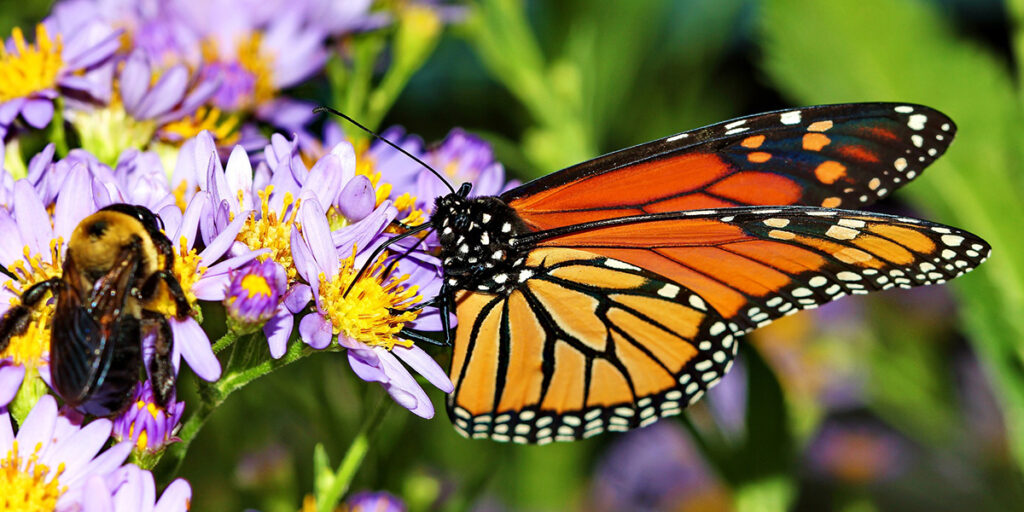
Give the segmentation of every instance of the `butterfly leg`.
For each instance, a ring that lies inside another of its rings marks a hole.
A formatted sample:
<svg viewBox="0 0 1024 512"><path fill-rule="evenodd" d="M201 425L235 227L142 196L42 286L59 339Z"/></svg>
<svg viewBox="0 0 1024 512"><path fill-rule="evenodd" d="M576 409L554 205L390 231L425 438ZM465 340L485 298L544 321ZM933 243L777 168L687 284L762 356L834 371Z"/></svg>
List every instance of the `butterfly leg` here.
<svg viewBox="0 0 1024 512"><path fill-rule="evenodd" d="M62 282L59 278L51 278L51 279L37 283L26 290L21 297L22 304L11 307L0 319L0 352L6 350L11 338L24 333L29 324L31 308L38 304L48 291L56 294Z"/></svg>

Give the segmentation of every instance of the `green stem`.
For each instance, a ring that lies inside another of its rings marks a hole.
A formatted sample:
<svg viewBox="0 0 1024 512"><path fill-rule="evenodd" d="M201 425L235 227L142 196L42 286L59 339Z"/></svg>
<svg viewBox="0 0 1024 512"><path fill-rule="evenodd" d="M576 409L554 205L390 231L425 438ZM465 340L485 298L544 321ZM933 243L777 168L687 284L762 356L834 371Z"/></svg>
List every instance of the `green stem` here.
<svg viewBox="0 0 1024 512"><path fill-rule="evenodd" d="M198 407L183 424L177 435L181 441L170 446L167 451L167 455L173 462L173 474L177 474L191 443L214 411L234 392L260 377L268 374L277 369L294 362L315 352L323 352L312 349L300 341L292 341L286 353L279 359L271 359L252 364L251 358L241 357L236 358L234 351L222 378L214 383L199 382L199 392L201 399ZM229 335L225 335L216 343L220 344Z"/></svg>
<svg viewBox="0 0 1024 512"><path fill-rule="evenodd" d="M59 158L63 158L68 154L69 150L64 122L63 111L64 105L63 98L59 96L54 100L54 115L49 128L49 140L55 144L56 154Z"/></svg>
<svg viewBox="0 0 1024 512"><path fill-rule="evenodd" d="M234 331L229 329L224 335L215 342L213 344L212 348L215 354L222 352L225 349L233 345L239 338L238 334Z"/></svg>
<svg viewBox="0 0 1024 512"><path fill-rule="evenodd" d="M373 437L379 429L377 428L385 416L392 401L385 395L378 403L371 414L364 422L355 438L352 442L327 488L317 494L317 512L329 512L335 509L350 487L352 481L363 462L368 451Z"/></svg>

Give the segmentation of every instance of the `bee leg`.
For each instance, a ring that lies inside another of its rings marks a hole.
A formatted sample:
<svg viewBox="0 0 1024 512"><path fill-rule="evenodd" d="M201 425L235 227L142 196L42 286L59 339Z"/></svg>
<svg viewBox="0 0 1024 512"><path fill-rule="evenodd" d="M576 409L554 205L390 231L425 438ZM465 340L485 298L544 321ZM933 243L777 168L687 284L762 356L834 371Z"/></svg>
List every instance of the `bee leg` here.
<svg viewBox="0 0 1024 512"><path fill-rule="evenodd" d="M168 290L175 302L176 310L175 317L182 319L187 316L190 309L188 301L180 284L171 272L164 270L159 270L148 276L142 286L140 291L142 300L146 300L153 297L157 292L159 284L162 282L166 284Z"/></svg>
<svg viewBox="0 0 1024 512"><path fill-rule="evenodd" d="M11 338L24 333L29 324L31 308L38 304L47 292L57 293L62 281L58 278L53 278L48 280L37 283L26 290L21 297L22 304L11 307L0 319L0 353L7 349Z"/></svg>
<svg viewBox="0 0 1024 512"><path fill-rule="evenodd" d="M166 406L173 394L176 376L174 370L171 357L173 345L173 335L168 321L162 314L146 310L142 311L144 330L155 329L154 353L148 366L149 376L156 402L162 407Z"/></svg>

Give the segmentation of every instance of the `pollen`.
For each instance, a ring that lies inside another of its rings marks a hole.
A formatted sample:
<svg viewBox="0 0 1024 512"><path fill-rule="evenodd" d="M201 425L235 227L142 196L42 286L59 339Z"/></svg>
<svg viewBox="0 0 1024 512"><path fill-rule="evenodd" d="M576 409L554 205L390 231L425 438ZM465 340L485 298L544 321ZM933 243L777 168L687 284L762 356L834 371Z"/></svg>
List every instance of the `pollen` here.
<svg viewBox="0 0 1024 512"><path fill-rule="evenodd" d="M422 210L415 207L416 202L416 198L409 193L405 193L394 199L394 207L401 213L407 214L400 222L408 226L416 226L424 223L427 219L426 213Z"/></svg>
<svg viewBox="0 0 1024 512"><path fill-rule="evenodd" d="M64 471L63 462L53 471L39 461L43 443L36 444L32 454L25 458L18 456L18 442L14 441L12 447L0 461L0 510L55 510L58 499L67 491L67 487L60 485L59 478Z"/></svg>
<svg viewBox="0 0 1024 512"><path fill-rule="evenodd" d="M20 28L14 28L12 32L14 51L0 47L0 102L5 102L16 98L25 97L37 92L54 88L60 71L64 64L61 55L62 47L60 35L51 39L44 25L40 24L36 26L36 44L28 44Z"/></svg>
<svg viewBox="0 0 1024 512"><path fill-rule="evenodd" d="M196 249L187 249L187 240L183 235L179 242L179 249L174 259L173 273L180 285L189 304L195 304L196 298L194 286L209 268L200 264L201 260ZM156 303L154 309L168 316L174 316L176 312L175 304L167 293L164 298Z"/></svg>
<svg viewBox="0 0 1024 512"><path fill-rule="evenodd" d="M240 117L234 114L228 115L215 107L204 106L200 108L192 115L176 121L171 122L163 126L160 131L160 138L166 142L180 143L196 136L203 131L209 131L220 146L231 146L239 140L239 131Z"/></svg>
<svg viewBox="0 0 1024 512"><path fill-rule="evenodd" d="M353 281L360 269L354 266L354 255L342 261L339 275L329 281L321 274L319 290L321 302L336 334L344 334L370 346L382 346L390 350L396 344L408 347L413 345L410 341L400 339L395 336L404 326L418 316L419 310L408 309L421 299L417 294L418 287L401 285L408 279L408 275L393 277L384 275L387 267L383 257L373 263L353 285Z"/></svg>
<svg viewBox="0 0 1024 512"><path fill-rule="evenodd" d="M3 358L11 358L14 363L33 369L43 364L44 358L49 355L51 334L51 322L55 307L47 296L35 307L31 308L31 319L25 332L11 338L9 345L0 355ZM11 307L20 304L20 296L29 288L38 283L59 277L62 259L58 249L64 244L59 238L51 242L50 262L44 262L40 256L30 256L30 249L26 246L24 250L25 258L9 266L9 270L15 275L15 279L8 280L3 286L16 296L11 301Z"/></svg>
<svg viewBox="0 0 1024 512"><path fill-rule="evenodd" d="M269 297L272 293L270 286L265 277L258 275L250 274L243 277L241 285L247 294L247 298L251 299L257 296L265 297Z"/></svg>
<svg viewBox="0 0 1024 512"><path fill-rule="evenodd" d="M290 193L285 194L280 215L269 207L269 198L273 190L273 186L268 186L263 190L258 192L261 202L261 214L258 219L251 215L238 235L237 240L254 250L270 249L270 253L260 256L260 261L265 261L269 258L281 265L286 270L288 282L293 283L298 273L291 255L291 236L299 206L299 201L295 201Z"/></svg>

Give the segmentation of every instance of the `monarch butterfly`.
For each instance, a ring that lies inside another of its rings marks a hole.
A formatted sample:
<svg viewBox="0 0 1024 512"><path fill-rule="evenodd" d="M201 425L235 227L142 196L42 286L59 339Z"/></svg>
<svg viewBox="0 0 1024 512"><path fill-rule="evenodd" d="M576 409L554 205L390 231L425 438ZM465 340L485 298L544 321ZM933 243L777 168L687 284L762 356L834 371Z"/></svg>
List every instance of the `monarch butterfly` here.
<svg viewBox="0 0 1024 512"><path fill-rule="evenodd" d="M953 120L933 109L915 104L868 103L815 106L743 117L617 151L534 180L496 197L468 197L470 184L437 199L430 221L414 230L437 230L445 281L433 304L441 308L443 320L453 308L458 319L450 375L455 387L446 404L455 428L466 437L539 444L588 438L604 431L625 431L680 412L718 382L732 365L739 337L778 318L852 294L941 283L977 267L991 251L982 239L962 230L912 218L834 208L866 206L908 182L945 151L956 132Z"/></svg>

